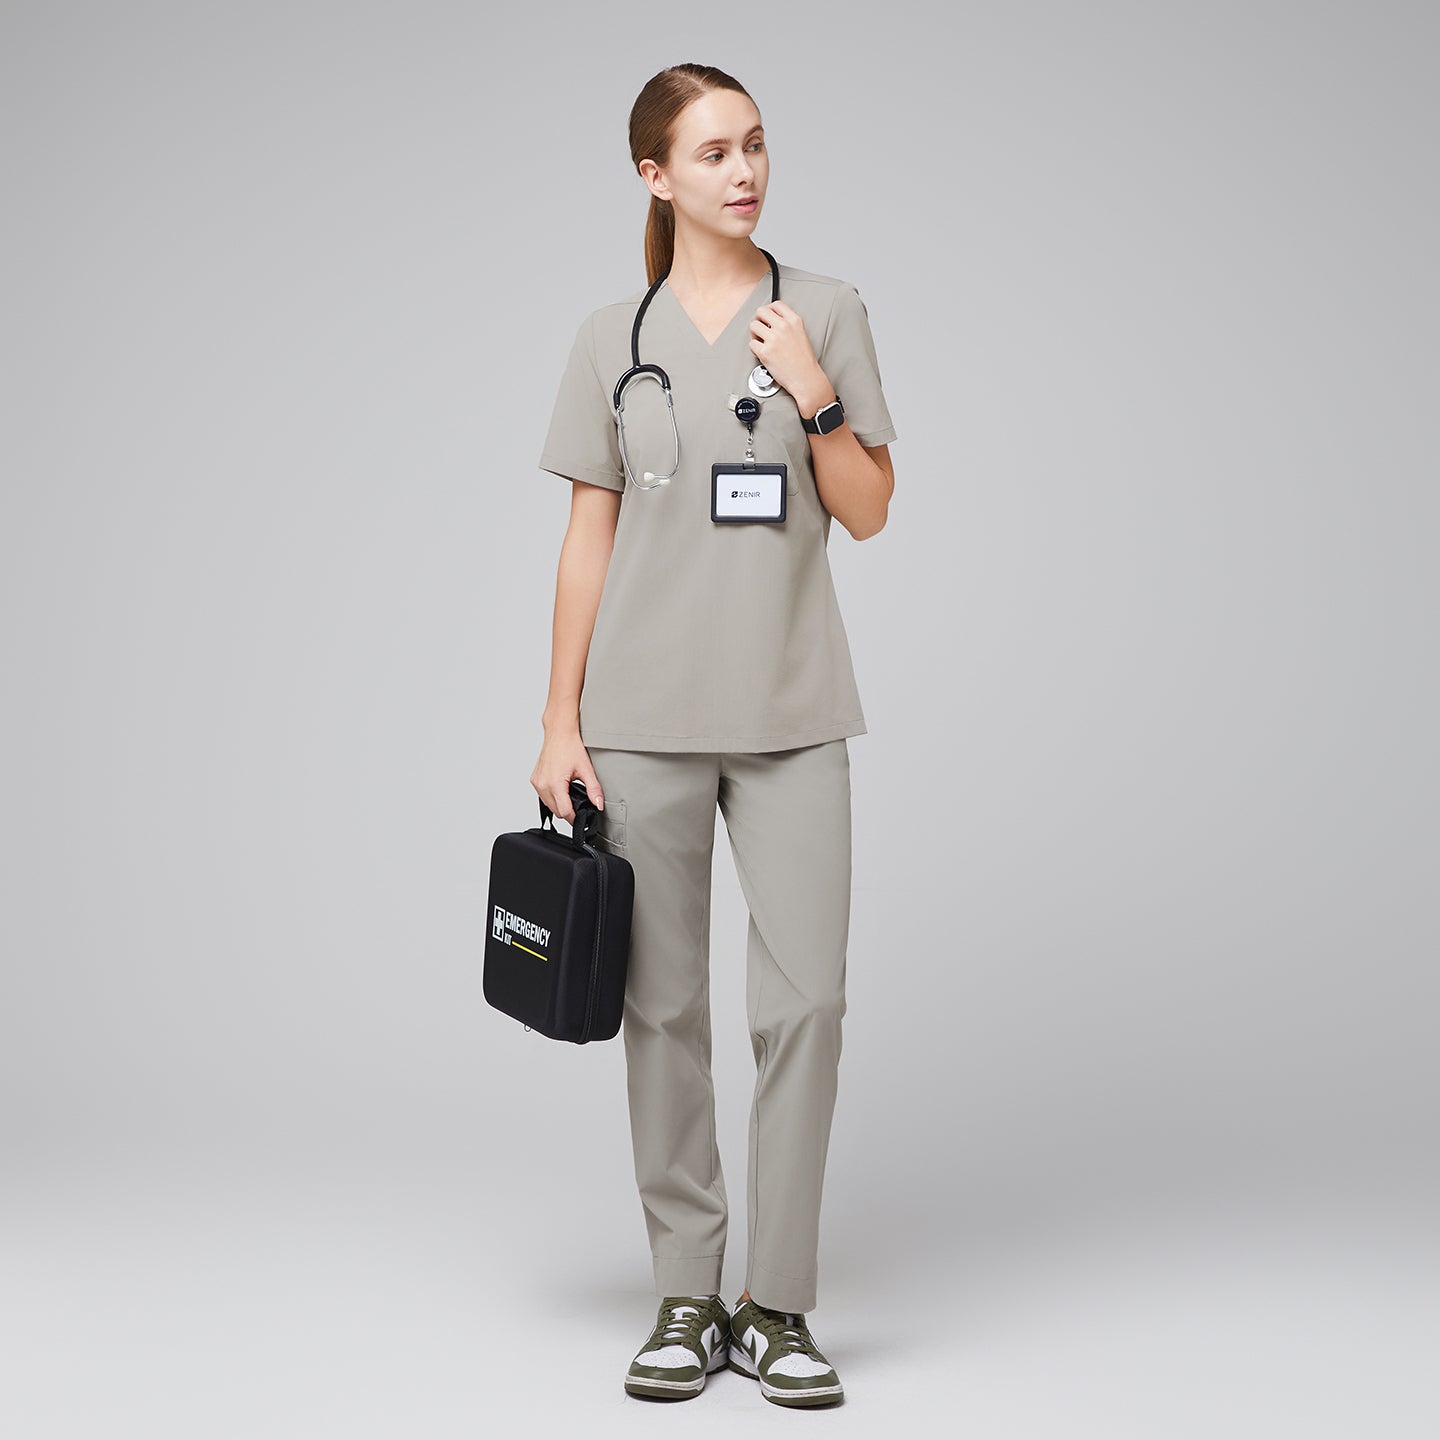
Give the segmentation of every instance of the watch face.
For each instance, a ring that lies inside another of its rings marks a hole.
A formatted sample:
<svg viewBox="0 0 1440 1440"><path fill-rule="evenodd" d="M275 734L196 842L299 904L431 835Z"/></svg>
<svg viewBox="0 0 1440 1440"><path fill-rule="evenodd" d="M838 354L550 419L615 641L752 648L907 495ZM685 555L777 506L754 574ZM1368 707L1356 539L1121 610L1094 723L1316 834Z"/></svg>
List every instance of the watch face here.
<svg viewBox="0 0 1440 1440"><path fill-rule="evenodd" d="M838 428L843 423L844 417L843 408L838 400L821 409L814 418L821 434L827 434Z"/></svg>

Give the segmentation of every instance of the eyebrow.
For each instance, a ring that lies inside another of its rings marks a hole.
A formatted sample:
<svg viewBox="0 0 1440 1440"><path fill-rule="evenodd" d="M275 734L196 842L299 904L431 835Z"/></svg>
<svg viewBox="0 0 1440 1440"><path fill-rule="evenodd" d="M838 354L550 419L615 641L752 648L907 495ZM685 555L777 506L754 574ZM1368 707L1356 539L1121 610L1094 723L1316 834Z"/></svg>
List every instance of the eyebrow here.
<svg viewBox="0 0 1440 1440"><path fill-rule="evenodd" d="M728 137L721 137L707 140L695 147L695 153L717 146L724 147L730 143ZM745 134L747 139L759 131L763 130L763 124L758 124Z"/></svg>

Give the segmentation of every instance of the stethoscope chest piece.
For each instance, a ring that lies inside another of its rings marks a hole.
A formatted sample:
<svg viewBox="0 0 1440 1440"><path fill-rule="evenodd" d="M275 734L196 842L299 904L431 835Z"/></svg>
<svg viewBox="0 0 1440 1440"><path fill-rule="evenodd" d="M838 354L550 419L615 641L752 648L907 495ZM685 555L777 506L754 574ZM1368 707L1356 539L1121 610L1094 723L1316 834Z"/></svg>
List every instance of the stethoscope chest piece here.
<svg viewBox="0 0 1440 1440"><path fill-rule="evenodd" d="M750 373L748 380L748 386L752 394L761 398L767 398L777 393L780 387L773 379L763 364L757 364Z"/></svg>

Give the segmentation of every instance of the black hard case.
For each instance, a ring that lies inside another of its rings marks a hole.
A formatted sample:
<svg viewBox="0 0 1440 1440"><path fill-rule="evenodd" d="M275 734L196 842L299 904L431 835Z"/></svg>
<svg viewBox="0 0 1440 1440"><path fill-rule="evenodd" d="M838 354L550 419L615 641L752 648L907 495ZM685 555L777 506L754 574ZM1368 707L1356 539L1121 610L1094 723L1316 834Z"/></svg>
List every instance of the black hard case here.
<svg viewBox="0 0 1440 1440"><path fill-rule="evenodd" d="M571 780L570 794L576 817L569 836L556 830L551 810L540 800L541 826L499 835L492 848L483 985L487 1003L549 1038L581 1044L615 1037L622 1023L634 895L634 873L629 860L592 844L602 817L579 780ZM524 923L517 933L508 917L520 917ZM531 928L548 931L548 937L538 938Z"/></svg>

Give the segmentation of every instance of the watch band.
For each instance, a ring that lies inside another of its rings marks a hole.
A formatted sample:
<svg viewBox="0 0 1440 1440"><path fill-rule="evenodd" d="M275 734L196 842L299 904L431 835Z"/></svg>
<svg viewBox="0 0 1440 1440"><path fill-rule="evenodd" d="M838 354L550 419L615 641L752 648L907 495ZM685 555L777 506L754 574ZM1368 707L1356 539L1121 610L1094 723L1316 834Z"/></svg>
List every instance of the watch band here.
<svg viewBox="0 0 1440 1440"><path fill-rule="evenodd" d="M827 434L832 432L844 422L844 408L838 396L835 401L823 407L811 418L801 417L803 429L811 434Z"/></svg>

